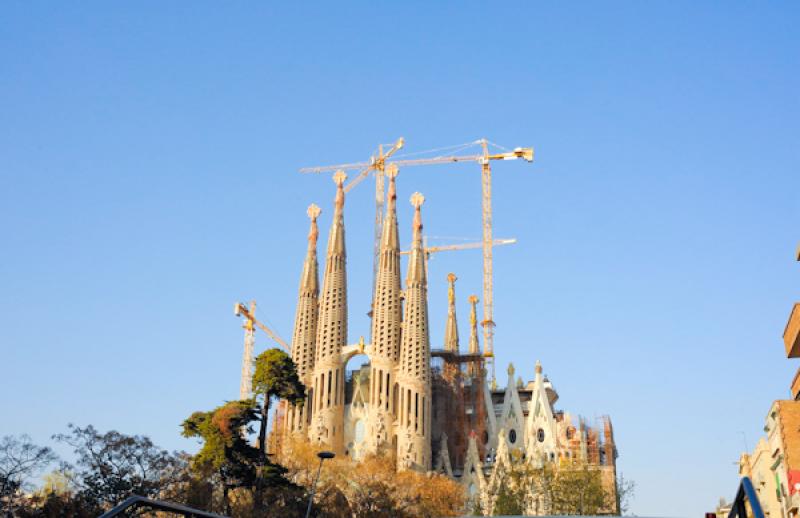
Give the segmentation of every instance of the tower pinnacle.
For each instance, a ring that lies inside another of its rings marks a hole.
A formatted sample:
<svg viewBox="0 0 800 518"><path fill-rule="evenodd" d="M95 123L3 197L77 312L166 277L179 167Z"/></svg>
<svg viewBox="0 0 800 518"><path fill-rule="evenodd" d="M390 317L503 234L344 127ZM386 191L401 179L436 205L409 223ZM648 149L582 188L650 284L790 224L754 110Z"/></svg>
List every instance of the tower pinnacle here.
<svg viewBox="0 0 800 518"><path fill-rule="evenodd" d="M413 240L406 281L406 294L401 343L399 380L400 398L400 417L399 451L406 452L398 460L400 468L411 468L426 471L431 467L431 395L430 350L428 321L427 288L421 233L422 225L420 209L425 197L415 192L410 201L415 208L413 227Z"/></svg>
<svg viewBox="0 0 800 518"><path fill-rule="evenodd" d="M308 237L308 247L303 266L298 294L292 342L291 355L297 369L298 375L306 386L310 386L311 375L314 368L315 345L317 332L319 283L318 278L317 245L318 232L317 218L321 212L319 207L313 204L308 207L307 213L310 219L310 227ZM288 430L293 432L304 429L308 410L307 406L300 408L294 407L290 409L286 421Z"/></svg>
<svg viewBox="0 0 800 518"><path fill-rule="evenodd" d="M318 283L318 268L316 250L319 233L317 223L317 218L321 213L321 209L316 205L312 203L307 210L307 214L311 221L308 236L308 246L306 258L304 263L300 289L302 294L303 290L310 290L315 292L315 298L318 293L319 286Z"/></svg>
<svg viewBox="0 0 800 518"><path fill-rule="evenodd" d="M341 351L347 342L347 294L345 233L343 213L344 197L343 184L347 175L342 171L338 171L334 176L336 191L333 218L329 234L324 277L320 295L315 344L315 356L311 397L312 423L309 432L311 440L319 444L325 444L336 452L342 451L342 426L344 398L344 367L341 363ZM310 214L317 211L309 210Z"/></svg>
<svg viewBox="0 0 800 518"><path fill-rule="evenodd" d="M426 282L425 265L425 258L422 243L422 232L421 207L426 199L420 192L416 192L411 196L410 200L415 209L413 221L412 248L408 265L407 280L407 287L413 282Z"/></svg>
<svg viewBox="0 0 800 518"><path fill-rule="evenodd" d="M444 341L444 347L446 351L458 352L459 348L459 341L455 303L455 282L458 278L451 272L447 277L449 285L448 288L448 313Z"/></svg>
<svg viewBox="0 0 800 518"><path fill-rule="evenodd" d="M373 298L371 334L375 361L385 360L387 369L393 368L399 357L402 314L401 309L401 282L399 236L396 209L396 187L397 167L393 165L386 169L389 180L387 209L384 219L381 237Z"/></svg>
<svg viewBox="0 0 800 518"><path fill-rule="evenodd" d="M477 311L476 307L479 300L477 296L473 294L468 299L471 305L470 320L469 354L480 354L479 346L477 324Z"/></svg>

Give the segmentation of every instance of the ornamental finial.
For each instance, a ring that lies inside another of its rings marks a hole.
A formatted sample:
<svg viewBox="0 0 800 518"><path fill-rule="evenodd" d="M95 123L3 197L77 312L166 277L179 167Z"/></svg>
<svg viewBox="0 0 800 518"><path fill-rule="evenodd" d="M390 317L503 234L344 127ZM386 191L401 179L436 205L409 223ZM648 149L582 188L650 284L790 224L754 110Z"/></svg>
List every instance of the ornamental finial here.
<svg viewBox="0 0 800 518"><path fill-rule="evenodd" d="M307 214L311 221L311 224L308 237L309 245L309 251L316 246L318 236L317 217L321 214L321 209L316 205L312 203L307 210Z"/></svg>
<svg viewBox="0 0 800 518"><path fill-rule="evenodd" d="M419 209L421 207L425 200L424 196L420 193L418 192L414 192L416 193L413 193L410 199L411 203L415 208L415 209Z"/></svg>
<svg viewBox="0 0 800 518"><path fill-rule="evenodd" d="M455 294L454 285L457 278L454 273L449 273L447 277L449 283L448 292L448 301L451 306L455 303Z"/></svg>
<svg viewBox="0 0 800 518"><path fill-rule="evenodd" d="M391 179L391 178L395 178L398 174L398 168L396 164L391 164L387 167L386 171L386 175Z"/></svg>
<svg viewBox="0 0 800 518"><path fill-rule="evenodd" d="M347 179L347 174L343 171L345 170L339 170L334 174L333 179L336 184L341 187L346 179Z"/></svg>
<svg viewBox="0 0 800 518"><path fill-rule="evenodd" d="M470 317L470 322L472 327L475 327L477 324L476 310L476 306L479 299L475 294L469 296L468 300L472 306Z"/></svg>

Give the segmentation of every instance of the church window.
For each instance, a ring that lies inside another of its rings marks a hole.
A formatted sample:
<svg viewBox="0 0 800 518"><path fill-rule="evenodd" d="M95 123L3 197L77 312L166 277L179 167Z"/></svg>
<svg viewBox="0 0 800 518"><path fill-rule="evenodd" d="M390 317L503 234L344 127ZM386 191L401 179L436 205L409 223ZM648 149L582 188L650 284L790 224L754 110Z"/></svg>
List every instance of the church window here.
<svg viewBox="0 0 800 518"><path fill-rule="evenodd" d="M327 389L326 393L327 399L326 398L327 404L329 408L331 405L331 397L332 375L332 371L328 371L327 384Z"/></svg>
<svg viewBox="0 0 800 518"><path fill-rule="evenodd" d="M489 440L489 436L487 431L485 431L484 430L482 440L483 438L483 445L488 444Z"/></svg>
<svg viewBox="0 0 800 518"><path fill-rule="evenodd" d="M414 397L414 429L416 430L418 429L419 417L419 394L415 392Z"/></svg>
<svg viewBox="0 0 800 518"><path fill-rule="evenodd" d="M359 419L355 421L354 430L354 440L357 445L363 442L365 433L365 426L363 420Z"/></svg>
<svg viewBox="0 0 800 518"><path fill-rule="evenodd" d="M545 433L543 429L541 428L539 428L537 432L537 438L539 442L544 442L545 438Z"/></svg>
<svg viewBox="0 0 800 518"><path fill-rule="evenodd" d="M510 443L514 444L515 443L517 438L516 433L517 432L513 429L512 428L509 432L509 439Z"/></svg>

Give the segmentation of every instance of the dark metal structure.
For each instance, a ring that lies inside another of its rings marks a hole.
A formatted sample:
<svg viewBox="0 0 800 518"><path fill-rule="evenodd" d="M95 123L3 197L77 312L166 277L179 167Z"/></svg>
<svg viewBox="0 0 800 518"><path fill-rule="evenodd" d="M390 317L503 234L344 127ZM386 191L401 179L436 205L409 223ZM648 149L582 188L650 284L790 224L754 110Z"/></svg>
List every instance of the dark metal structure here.
<svg viewBox="0 0 800 518"><path fill-rule="evenodd" d="M728 518L764 518L764 514L759 501L755 490L749 477L743 477L735 498Z"/></svg>
<svg viewBox="0 0 800 518"><path fill-rule="evenodd" d="M135 495L128 498L110 510L100 516L99 518L112 518L120 515L128 509L135 507L144 507L188 517L197 518L227 518L225 516L200 510L169 502L149 499L138 495Z"/></svg>

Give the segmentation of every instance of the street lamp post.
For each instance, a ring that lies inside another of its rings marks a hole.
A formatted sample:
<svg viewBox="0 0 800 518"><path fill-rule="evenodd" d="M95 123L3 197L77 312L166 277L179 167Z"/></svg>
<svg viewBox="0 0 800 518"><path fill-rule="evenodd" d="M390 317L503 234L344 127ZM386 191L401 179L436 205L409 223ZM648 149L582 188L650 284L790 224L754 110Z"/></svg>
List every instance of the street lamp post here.
<svg viewBox="0 0 800 518"><path fill-rule="evenodd" d="M322 463L327 459L331 459L335 457L334 452L324 451L316 453L320 460L320 462L317 474L313 482L309 498L309 500L305 517L309 518L312 506L316 485L318 481L321 471Z"/></svg>

